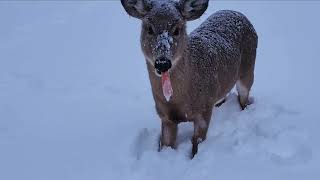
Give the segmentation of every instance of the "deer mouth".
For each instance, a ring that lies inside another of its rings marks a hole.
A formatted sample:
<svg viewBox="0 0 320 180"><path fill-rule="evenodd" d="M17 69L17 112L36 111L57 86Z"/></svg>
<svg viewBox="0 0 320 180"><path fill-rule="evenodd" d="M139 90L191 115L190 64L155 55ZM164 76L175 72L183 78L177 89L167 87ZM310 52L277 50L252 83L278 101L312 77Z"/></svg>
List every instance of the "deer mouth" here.
<svg viewBox="0 0 320 180"><path fill-rule="evenodd" d="M171 60L167 59L169 58L162 57L157 59L156 60L154 66L155 70L155 74L159 77L161 77L161 82L163 94L167 102L171 100L170 99L173 94L173 90L171 84L169 70L172 66Z"/></svg>
<svg viewBox="0 0 320 180"><path fill-rule="evenodd" d="M156 69L155 70L155 74L159 77L161 77L161 73L162 75L161 71L160 71Z"/></svg>
<svg viewBox="0 0 320 180"><path fill-rule="evenodd" d="M161 77L161 81L163 94L167 102L169 102L172 95L173 95L173 91L170 78L170 75L168 71L167 71L163 73L162 73Z"/></svg>
<svg viewBox="0 0 320 180"><path fill-rule="evenodd" d="M159 77L161 77L161 81L162 89L163 94L167 102L169 102L172 95L173 95L173 91L171 83L169 71L163 72L159 71L155 69L155 74Z"/></svg>

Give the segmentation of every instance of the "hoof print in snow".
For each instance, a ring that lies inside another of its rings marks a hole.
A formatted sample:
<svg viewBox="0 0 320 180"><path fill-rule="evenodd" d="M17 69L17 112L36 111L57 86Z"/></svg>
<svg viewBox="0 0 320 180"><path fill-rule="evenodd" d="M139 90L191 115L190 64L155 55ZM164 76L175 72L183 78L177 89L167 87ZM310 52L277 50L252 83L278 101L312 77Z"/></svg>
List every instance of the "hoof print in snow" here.
<svg viewBox="0 0 320 180"><path fill-rule="evenodd" d="M159 134L158 130L152 129L154 130L149 130L146 128L145 128L141 130L140 131L136 137L134 142L132 150L134 157L135 155L138 160L142 156L144 152L149 151L155 151L159 150L159 144L158 138L159 140Z"/></svg>

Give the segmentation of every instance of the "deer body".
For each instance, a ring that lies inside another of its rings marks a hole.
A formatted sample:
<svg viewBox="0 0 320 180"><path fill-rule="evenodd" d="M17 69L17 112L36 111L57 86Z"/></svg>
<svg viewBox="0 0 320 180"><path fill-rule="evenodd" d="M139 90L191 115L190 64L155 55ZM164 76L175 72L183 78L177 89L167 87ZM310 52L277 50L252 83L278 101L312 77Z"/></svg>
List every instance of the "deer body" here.
<svg viewBox="0 0 320 180"><path fill-rule="evenodd" d="M175 16L180 17L175 13L179 12L182 17L193 19L199 17L199 15L189 14L196 10L200 11L200 16L205 10L208 2L207 0L183 0L176 4L172 1L162 1L157 7L155 11L149 10L148 23L152 22L152 18L156 19L159 31L156 45L152 45L152 40L146 32L147 29L143 26L141 38L142 49L146 58L149 76L157 112L162 122L160 142L162 146L170 146L174 148L177 134L177 123L185 121L190 121L194 123L194 134L192 140L192 158L197 152L199 143L205 140L214 105L221 99L223 99L236 83L238 92L240 104L243 110L248 103L249 92L253 83L255 62L257 43L257 35L252 25L246 17L238 12L225 10L216 12L212 15L188 36L185 29L185 24L176 20ZM155 63L160 53L160 57L164 56L169 59L162 62L170 61L170 68L166 70L170 75L173 92L171 99L168 102L163 95L161 80L159 74L155 73ZM180 24L179 36L171 40L171 37L167 37L171 27L162 27L173 23ZM168 23L161 23L162 19ZM190 8L196 8L191 12Z"/></svg>

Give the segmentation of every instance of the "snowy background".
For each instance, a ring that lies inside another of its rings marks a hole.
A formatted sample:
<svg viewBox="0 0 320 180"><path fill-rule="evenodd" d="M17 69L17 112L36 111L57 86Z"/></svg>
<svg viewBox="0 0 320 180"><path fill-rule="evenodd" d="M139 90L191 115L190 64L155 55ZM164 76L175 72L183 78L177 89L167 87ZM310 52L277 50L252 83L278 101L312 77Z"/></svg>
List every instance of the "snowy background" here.
<svg viewBox="0 0 320 180"><path fill-rule="evenodd" d="M188 159L191 148L190 140L192 129L190 124L181 124L177 150L166 149L158 153L156 140L159 133L160 123L155 111L144 59L139 46L140 22L126 14L118 1L84 1L80 2L44 1L16 2L0 1L0 180L49 180L168 179L198 180L221 179L278 179L317 180L320 175L320 118L318 104L320 100L319 85L320 2L288 1L277 2L243 1L239 2L227 1L211 1L210 6L205 15L199 20L189 23L188 28L189 32L197 26L216 10L229 9L241 11L252 21L259 35L259 42L255 75L256 77L252 92L256 102L241 113L234 92L223 106L215 110L207 140L199 146L199 154L192 160Z"/></svg>

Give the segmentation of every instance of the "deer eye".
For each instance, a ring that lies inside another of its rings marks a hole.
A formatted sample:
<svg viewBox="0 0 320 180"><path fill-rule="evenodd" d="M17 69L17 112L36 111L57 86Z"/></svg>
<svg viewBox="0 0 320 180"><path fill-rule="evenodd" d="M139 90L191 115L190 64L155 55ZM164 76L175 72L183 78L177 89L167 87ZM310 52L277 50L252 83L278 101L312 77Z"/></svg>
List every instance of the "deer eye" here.
<svg viewBox="0 0 320 180"><path fill-rule="evenodd" d="M180 28L175 28L174 32L173 30L173 35L175 36L179 36L180 32Z"/></svg>
<svg viewBox="0 0 320 180"><path fill-rule="evenodd" d="M152 27L150 26L148 26L147 30L149 35L154 35L155 33Z"/></svg>

